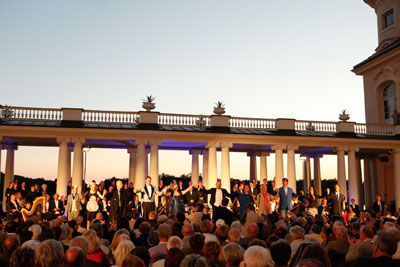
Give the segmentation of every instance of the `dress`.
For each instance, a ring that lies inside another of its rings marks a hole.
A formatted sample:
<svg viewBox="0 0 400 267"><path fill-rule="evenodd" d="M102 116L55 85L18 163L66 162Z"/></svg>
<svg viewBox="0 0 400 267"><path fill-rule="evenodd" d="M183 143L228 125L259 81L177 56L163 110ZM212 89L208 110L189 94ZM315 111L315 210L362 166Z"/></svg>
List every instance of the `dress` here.
<svg viewBox="0 0 400 267"><path fill-rule="evenodd" d="M91 220L95 219L97 211L99 210L99 206L97 202L97 192L93 193L90 192L88 198L88 202L86 206L87 212L87 220L89 221L93 221Z"/></svg>
<svg viewBox="0 0 400 267"><path fill-rule="evenodd" d="M179 213L184 213L183 198L184 197L180 194L181 195L173 195L171 199L171 203L172 209L171 207L172 214L177 215Z"/></svg>

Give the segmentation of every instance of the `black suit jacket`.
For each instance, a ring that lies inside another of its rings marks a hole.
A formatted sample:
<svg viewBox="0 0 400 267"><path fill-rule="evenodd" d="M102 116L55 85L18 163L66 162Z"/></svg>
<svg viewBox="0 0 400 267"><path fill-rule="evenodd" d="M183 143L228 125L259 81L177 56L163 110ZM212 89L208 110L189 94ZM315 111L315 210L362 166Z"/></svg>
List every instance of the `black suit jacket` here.
<svg viewBox="0 0 400 267"><path fill-rule="evenodd" d="M193 188L193 190L191 193L190 191L185 194L185 197L188 205L193 206L197 203L197 193Z"/></svg>
<svg viewBox="0 0 400 267"><path fill-rule="evenodd" d="M207 194L211 194L210 201L210 205L212 205L213 206L215 202L216 194L216 188L212 188L208 190L206 190ZM221 187L222 193L222 198L228 197L232 199L232 198L231 194L228 193L226 189L222 188Z"/></svg>
<svg viewBox="0 0 400 267"><path fill-rule="evenodd" d="M370 258L358 257L352 265L349 266L353 267L385 267L400 266L400 264L399 260L394 260L388 257L385 257L384 256L380 257Z"/></svg>
<svg viewBox="0 0 400 267"><path fill-rule="evenodd" d="M56 207L55 201L54 199L50 199L49 202L49 211L54 214L55 214L54 208L55 209ZM62 201L61 200L57 200L58 202L58 207L60 210L60 214L63 214L64 212L64 206Z"/></svg>
<svg viewBox="0 0 400 267"><path fill-rule="evenodd" d="M7 213L11 214L14 213L10 210L14 209L15 209L15 208L14 204L10 201L9 200L6 204L6 209ZM20 207L17 201L16 203L18 208L16 209L20 210Z"/></svg>
<svg viewBox="0 0 400 267"><path fill-rule="evenodd" d="M127 214L127 205L129 201L129 194L128 190L121 189L120 193L121 203L120 210L119 207L119 200L118 191L116 188L113 192L111 199L110 211L110 215L111 217L119 215L121 217L125 217Z"/></svg>
<svg viewBox="0 0 400 267"><path fill-rule="evenodd" d="M343 209L343 202L345 201L345 197L344 195L340 193L339 200L338 200L335 192L333 192L332 194L331 192L330 198L327 200L329 201L331 206L331 210L330 214L335 215L335 214L340 215L342 215Z"/></svg>
<svg viewBox="0 0 400 267"><path fill-rule="evenodd" d="M385 205L386 205L385 201L382 201L381 199L381 210L380 207L377 202L377 201L374 202L372 208L374 214L379 213L377 212L382 211L382 216L386 215L385 214L386 208L385 210Z"/></svg>
<svg viewBox="0 0 400 267"><path fill-rule="evenodd" d="M218 219L223 219L226 225L230 226L233 220L233 214L228 208L219 206L221 207L215 207L215 212L213 218L214 225Z"/></svg>
<svg viewBox="0 0 400 267"><path fill-rule="evenodd" d="M352 205L350 205L350 206L352 210L356 215L359 219L360 215L360 212L359 205L355 205L354 209Z"/></svg>

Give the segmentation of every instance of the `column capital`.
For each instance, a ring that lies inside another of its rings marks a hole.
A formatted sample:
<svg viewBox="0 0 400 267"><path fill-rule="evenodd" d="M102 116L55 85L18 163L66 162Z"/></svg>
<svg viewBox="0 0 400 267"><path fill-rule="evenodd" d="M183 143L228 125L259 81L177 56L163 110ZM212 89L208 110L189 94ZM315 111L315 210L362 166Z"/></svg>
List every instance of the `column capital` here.
<svg viewBox="0 0 400 267"><path fill-rule="evenodd" d="M137 138L134 140L134 144L137 145L142 144L146 146L147 144L148 146L149 140L146 138Z"/></svg>
<svg viewBox="0 0 400 267"><path fill-rule="evenodd" d="M342 146L337 146L339 147L335 147L332 149L336 152L347 152L348 151L348 147Z"/></svg>
<svg viewBox="0 0 400 267"><path fill-rule="evenodd" d="M267 157L271 154L268 152L259 152L259 156L262 157L264 156Z"/></svg>
<svg viewBox="0 0 400 267"><path fill-rule="evenodd" d="M288 145L287 148L287 150L298 150L299 148L299 146L297 145Z"/></svg>
<svg viewBox="0 0 400 267"><path fill-rule="evenodd" d="M253 151L249 152L247 152L247 156L250 156L248 157L253 156L257 156L258 153Z"/></svg>
<svg viewBox="0 0 400 267"><path fill-rule="evenodd" d="M349 147L348 150L350 152L358 152L359 151L359 147Z"/></svg>
<svg viewBox="0 0 400 267"><path fill-rule="evenodd" d="M192 155L199 155L203 152L200 150L189 150L189 154Z"/></svg>
<svg viewBox="0 0 400 267"><path fill-rule="evenodd" d="M220 144L221 148L226 148L224 147L231 148L233 147L233 143L231 142L221 142Z"/></svg>
<svg viewBox="0 0 400 267"><path fill-rule="evenodd" d="M271 150L283 150L287 148L287 145L281 144L276 144L271 146Z"/></svg>
<svg viewBox="0 0 400 267"><path fill-rule="evenodd" d="M214 147L218 147L219 146L218 142L207 142L205 146L207 148Z"/></svg>
<svg viewBox="0 0 400 267"><path fill-rule="evenodd" d="M70 143L71 139L70 137L58 137L57 136L56 141L58 144L64 143L68 143L66 144Z"/></svg>
<svg viewBox="0 0 400 267"><path fill-rule="evenodd" d="M84 144L86 140L85 138L77 137L73 137L72 139L71 137L71 142L74 144L79 144L83 145Z"/></svg>
<svg viewBox="0 0 400 267"><path fill-rule="evenodd" d="M129 147L131 148L127 148L127 153L129 154L138 152L137 151L137 149L133 147Z"/></svg>
<svg viewBox="0 0 400 267"><path fill-rule="evenodd" d="M152 146L154 145L159 146L162 144L162 140L156 139L150 139L149 141L149 145Z"/></svg>
<svg viewBox="0 0 400 267"><path fill-rule="evenodd" d="M8 144L6 143L2 145L3 149L8 150L18 150L18 145L16 144Z"/></svg>
<svg viewBox="0 0 400 267"><path fill-rule="evenodd" d="M315 159L318 159L323 157L323 154L310 154L309 156Z"/></svg>

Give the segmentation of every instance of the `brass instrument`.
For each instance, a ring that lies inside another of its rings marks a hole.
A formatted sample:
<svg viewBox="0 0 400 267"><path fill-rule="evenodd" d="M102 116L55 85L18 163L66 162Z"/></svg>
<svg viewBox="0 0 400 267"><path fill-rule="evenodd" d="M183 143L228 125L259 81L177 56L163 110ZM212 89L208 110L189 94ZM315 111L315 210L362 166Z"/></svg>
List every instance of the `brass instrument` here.
<svg viewBox="0 0 400 267"><path fill-rule="evenodd" d="M45 213L45 202L46 204L45 196L40 196L35 199L31 208L31 210L28 210L24 208L21 211L22 217L25 223L27 221L28 217L38 213L40 214Z"/></svg>

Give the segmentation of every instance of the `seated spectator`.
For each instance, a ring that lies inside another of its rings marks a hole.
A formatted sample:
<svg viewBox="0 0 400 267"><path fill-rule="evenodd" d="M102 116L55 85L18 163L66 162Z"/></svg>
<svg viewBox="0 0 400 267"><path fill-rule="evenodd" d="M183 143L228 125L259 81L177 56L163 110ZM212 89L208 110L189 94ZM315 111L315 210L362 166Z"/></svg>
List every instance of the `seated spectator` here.
<svg viewBox="0 0 400 267"><path fill-rule="evenodd" d="M290 244L292 253L291 256L292 259L297 250L302 243L304 243L304 238L305 230L301 227L296 225L290 228Z"/></svg>
<svg viewBox="0 0 400 267"><path fill-rule="evenodd" d="M296 261L298 262L291 262L290 264L291 266L295 266L300 262L303 260L308 259L313 259L323 264L323 266L327 267L331 267L331 265L328 254L325 251L318 243L309 243L304 249L301 254Z"/></svg>
<svg viewBox="0 0 400 267"><path fill-rule="evenodd" d="M88 250L89 243L87 239L81 236L77 236L71 241L70 246L71 247L76 246L80 247L83 251L86 257Z"/></svg>
<svg viewBox="0 0 400 267"><path fill-rule="evenodd" d="M137 246L144 246L148 248L150 247L149 241L148 240L150 236L151 227L149 223L147 222L142 222L139 226L140 237L134 239L134 244Z"/></svg>
<svg viewBox="0 0 400 267"><path fill-rule="evenodd" d="M185 257L182 262L181 261L180 267L208 267L208 265L206 259L200 255L196 254L192 254L185 256Z"/></svg>
<svg viewBox="0 0 400 267"><path fill-rule="evenodd" d="M242 247L239 245L235 243L229 243L223 247L222 252L225 264L225 266L230 267L239 267L241 262L243 258L244 251Z"/></svg>
<svg viewBox="0 0 400 267"><path fill-rule="evenodd" d="M67 267L84 267L86 262L85 261L85 254L83 250L80 247L76 246L71 246L65 253L65 262L64 266Z"/></svg>
<svg viewBox="0 0 400 267"><path fill-rule="evenodd" d="M221 248L218 242L216 241L211 241L206 243L205 243L203 248L202 251L203 256L206 258L208 265L209 266L223 266L223 262L222 264L218 259L218 257L221 251Z"/></svg>
<svg viewBox="0 0 400 267"><path fill-rule="evenodd" d="M227 225L223 224L225 225L218 225L216 229L216 236L220 246L222 247L226 245L228 242L228 238L230 230L230 229Z"/></svg>
<svg viewBox="0 0 400 267"><path fill-rule="evenodd" d="M202 232L205 237L205 243L212 241L216 241L217 243L217 239L215 235L211 234L213 230L213 228L212 224L210 220L205 220L201 222L200 227Z"/></svg>
<svg viewBox="0 0 400 267"><path fill-rule="evenodd" d="M270 259L271 258L268 252L265 248L258 246L252 246L245 251L244 256L244 266L247 267L266 267L269 265Z"/></svg>
<svg viewBox="0 0 400 267"><path fill-rule="evenodd" d="M257 239L253 239L248 245L248 247L255 246L255 245L260 246L265 248L267 247L266 242L260 239L256 238Z"/></svg>
<svg viewBox="0 0 400 267"><path fill-rule="evenodd" d="M182 241L179 237L175 236L171 236L168 240L167 245L167 253L168 255L168 251L172 248L177 248L180 250L182 250L183 246L183 242ZM153 263L152 267L160 267L165 266L165 258L163 258Z"/></svg>
<svg viewBox="0 0 400 267"><path fill-rule="evenodd" d="M247 236L241 239L240 241L240 245L245 249L247 249L248 245L252 240L256 239L259 233L259 228L257 224L253 223L253 224L248 225L247 230Z"/></svg>
<svg viewBox="0 0 400 267"><path fill-rule="evenodd" d="M40 225L36 224L35 224L31 226L27 229L33 233L32 240L36 240L39 241L39 237L42 231L42 229Z"/></svg>
<svg viewBox="0 0 400 267"><path fill-rule="evenodd" d="M113 255L115 260L115 265L118 266L122 266L122 263L126 255L130 253L135 247L135 246L132 241L126 240L119 243Z"/></svg>
<svg viewBox="0 0 400 267"><path fill-rule="evenodd" d="M35 253L35 260L37 265L41 267L59 267L63 266L64 260L64 253L62 245L57 241L53 240L44 240L36 250Z"/></svg>
<svg viewBox="0 0 400 267"><path fill-rule="evenodd" d="M322 237L321 234L322 230L320 226L316 224L313 224L310 229L309 234L305 235L304 240L306 242L314 242L318 243L322 246L324 245L325 241Z"/></svg>
<svg viewBox="0 0 400 267"><path fill-rule="evenodd" d="M27 247L25 248L20 248L16 250L13 252L9 261L9 266L12 267L29 266L33 267L35 264L35 253L33 249ZM4 266L6 265L1 265Z"/></svg>
<svg viewBox="0 0 400 267"><path fill-rule="evenodd" d="M18 249L20 246L20 240L18 235L16 234L9 234L4 240L1 249L0 266L8 266L9 264L10 258L14 251Z"/></svg>
<svg viewBox="0 0 400 267"><path fill-rule="evenodd" d="M229 243L235 243L240 244L241 237L240 234L240 229L235 228L231 228L233 229L230 229L228 236Z"/></svg>
<svg viewBox="0 0 400 267"><path fill-rule="evenodd" d="M196 233L189 239L190 247L189 249L183 249L183 251L185 255L192 254L202 254L202 249L204 245L204 241L205 239L204 235L197 233Z"/></svg>
<svg viewBox="0 0 400 267"><path fill-rule="evenodd" d="M149 251L146 247L140 246L141 247L137 247L131 251L131 254L136 256L138 257L144 262L145 266L150 266L150 256Z"/></svg>
<svg viewBox="0 0 400 267"><path fill-rule="evenodd" d="M329 256L331 263L333 266L345 264L345 257L350 246L349 242L348 241L347 228L343 226L335 226L335 231L334 231L336 239L337 240L330 241L325 249L326 249L327 252Z"/></svg>
<svg viewBox="0 0 400 267"><path fill-rule="evenodd" d="M288 266L288 263L292 254L290 244L286 241L282 240L278 240L278 241L272 243L270 249L271 256L273 261L276 264L273 266L277 267L284 266ZM250 249L253 248L252 246Z"/></svg>
<svg viewBox="0 0 400 267"><path fill-rule="evenodd" d="M182 250L176 247L172 247L174 248L169 249L166 256L165 261L165 267L172 267L179 266L181 262L184 258L184 254L183 254Z"/></svg>
<svg viewBox="0 0 400 267"><path fill-rule="evenodd" d="M88 251L86 255L86 258L93 261L98 263L104 266L105 265L107 264L107 260L106 255L100 248L100 243L94 230L87 230L82 236L88 240Z"/></svg>
<svg viewBox="0 0 400 267"><path fill-rule="evenodd" d="M186 224L182 226L183 243L183 249L189 249L190 247L190 239L194 234L194 229L192 225L190 224Z"/></svg>
<svg viewBox="0 0 400 267"><path fill-rule="evenodd" d="M123 261L122 266L123 267L145 267L150 265L145 265L145 264L142 259L141 259L137 256L129 254L127 255L126 255Z"/></svg>
<svg viewBox="0 0 400 267"><path fill-rule="evenodd" d="M122 229L117 230L114 234L110 247L111 253L115 253L114 252L118 245L120 241L119 238L120 235L124 234L128 236L129 236L130 233L129 232L127 229L122 228Z"/></svg>
<svg viewBox="0 0 400 267"><path fill-rule="evenodd" d="M151 258L151 263L153 263L163 258L165 258L167 251L167 242L171 235L171 227L167 224L162 224L158 227L157 232L159 240L159 244L149 249L149 253Z"/></svg>
<svg viewBox="0 0 400 267"><path fill-rule="evenodd" d="M361 227L360 232L360 242L355 243L349 247L345 257L346 263L350 263L356 260L357 257L372 257L372 245L374 234L372 227L365 225ZM363 253L365 254L360 254Z"/></svg>
<svg viewBox="0 0 400 267"><path fill-rule="evenodd" d="M203 209L204 211L204 205L201 203L197 203L195 207L194 212L193 212L186 216L186 218L191 224L196 223L201 224L202 218L204 214Z"/></svg>
<svg viewBox="0 0 400 267"><path fill-rule="evenodd" d="M241 231L241 236L243 237L247 237L248 235L247 228L252 224L256 224L257 226L258 218L258 214L256 214L254 205L251 203L250 202L247 206L246 211L243 215L241 221L243 224L244 225Z"/></svg>
<svg viewBox="0 0 400 267"><path fill-rule="evenodd" d="M25 242L21 245L21 248L30 248L35 251L36 249L40 244L40 242L35 240L29 240Z"/></svg>

